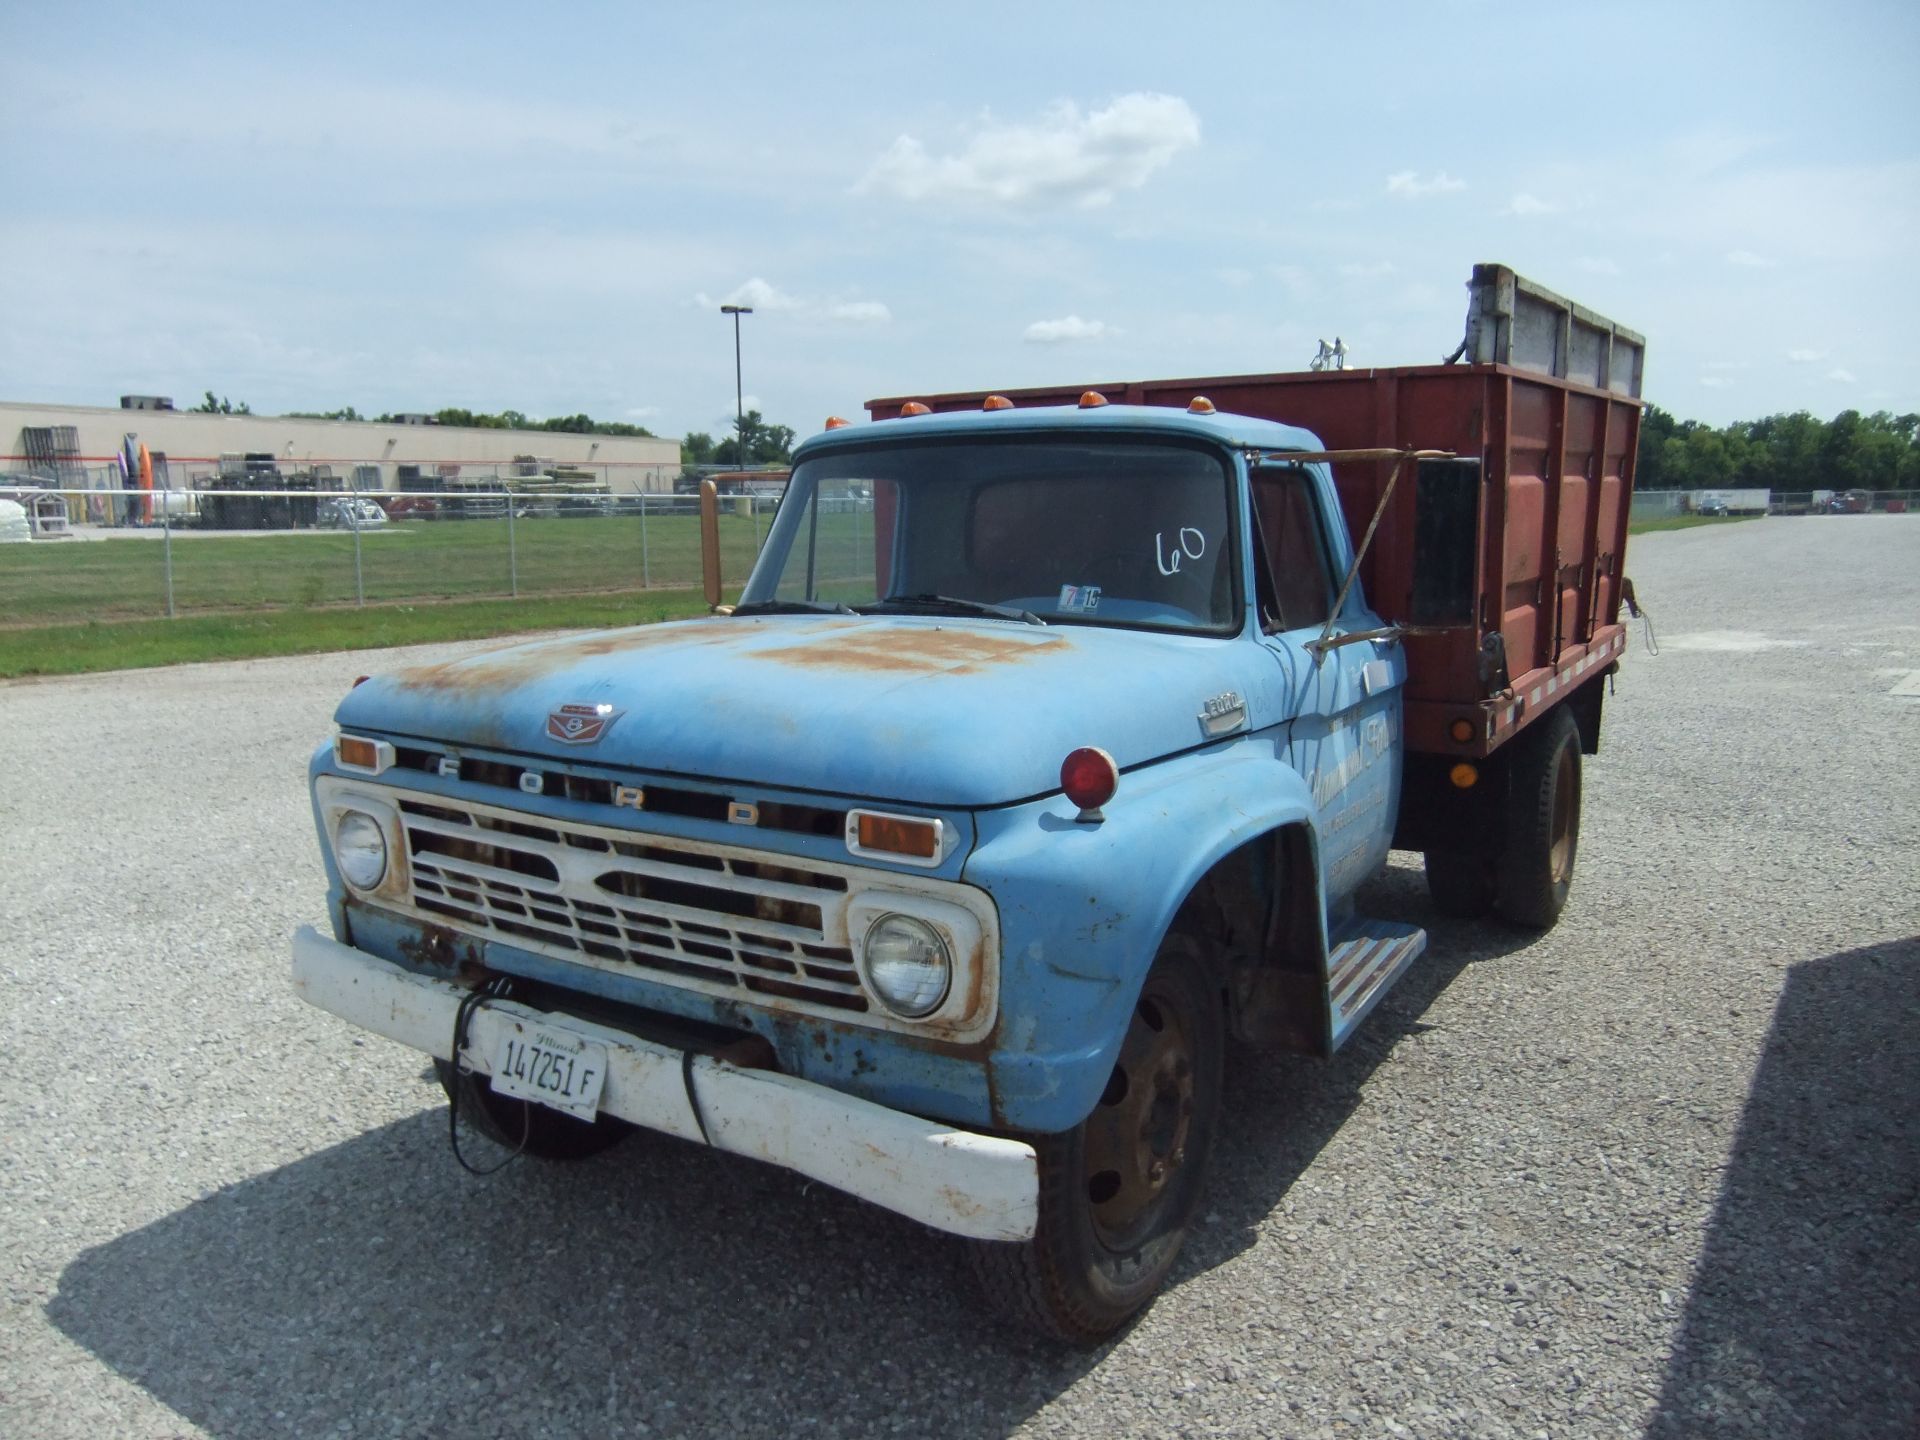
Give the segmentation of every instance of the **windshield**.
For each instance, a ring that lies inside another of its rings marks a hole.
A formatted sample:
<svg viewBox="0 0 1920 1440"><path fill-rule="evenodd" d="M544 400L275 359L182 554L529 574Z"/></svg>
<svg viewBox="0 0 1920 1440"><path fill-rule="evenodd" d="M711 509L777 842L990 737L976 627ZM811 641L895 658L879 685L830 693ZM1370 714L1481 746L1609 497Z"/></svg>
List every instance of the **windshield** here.
<svg viewBox="0 0 1920 1440"><path fill-rule="evenodd" d="M1238 602L1232 535L1232 473L1227 456L1209 447L1156 439L949 441L854 449L806 460L795 470L782 511L742 605L763 608L850 608L865 613L985 613L983 606L1002 607L1005 619L1222 632L1237 626Z"/></svg>

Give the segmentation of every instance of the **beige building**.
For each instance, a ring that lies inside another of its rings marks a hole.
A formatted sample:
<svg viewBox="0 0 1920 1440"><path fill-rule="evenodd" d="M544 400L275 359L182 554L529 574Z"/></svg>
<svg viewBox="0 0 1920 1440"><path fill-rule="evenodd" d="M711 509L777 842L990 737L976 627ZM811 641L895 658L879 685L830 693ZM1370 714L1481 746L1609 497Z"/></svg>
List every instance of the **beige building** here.
<svg viewBox="0 0 1920 1440"><path fill-rule="evenodd" d="M166 461L167 485L183 490L217 473L222 455L269 454L284 473L328 466L345 489L360 466L378 467L380 488L398 488L401 466L417 466L422 476L442 474L455 465L462 480L483 480L512 473L517 458L531 456L543 463L588 470L603 478L614 493L670 493L680 469L680 443L674 439L456 427L417 423L381 423L202 413L169 409L66 406L0 402L0 472L44 471L48 444L56 445L69 478L74 464L88 473L82 484L100 480L106 467L115 466L128 435Z"/></svg>

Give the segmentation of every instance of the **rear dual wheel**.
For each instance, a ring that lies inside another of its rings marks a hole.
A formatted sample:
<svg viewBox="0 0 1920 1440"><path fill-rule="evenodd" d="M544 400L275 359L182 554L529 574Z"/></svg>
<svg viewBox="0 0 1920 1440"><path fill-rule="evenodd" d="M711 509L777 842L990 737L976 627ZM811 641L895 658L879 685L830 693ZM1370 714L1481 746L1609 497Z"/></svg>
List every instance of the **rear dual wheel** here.
<svg viewBox="0 0 1920 1440"><path fill-rule="evenodd" d="M1580 730L1564 704L1515 741L1504 759L1506 795L1494 812L1496 832L1465 837L1459 843L1425 852L1428 890L1441 912L1464 919L1494 915L1523 928L1548 929L1557 921L1569 894L1577 854L1581 799Z"/></svg>
<svg viewBox="0 0 1920 1440"><path fill-rule="evenodd" d="M1224 1031L1222 1000L1195 945L1184 937L1169 937L1144 984L1107 1085L1093 1111L1080 1125L1062 1135L1035 1137L1040 1184L1038 1232L1026 1243L975 1242L970 1251L986 1297L1005 1317L1056 1340L1093 1345L1118 1331L1154 1297L1179 1254L1197 1205L1217 1124Z"/></svg>

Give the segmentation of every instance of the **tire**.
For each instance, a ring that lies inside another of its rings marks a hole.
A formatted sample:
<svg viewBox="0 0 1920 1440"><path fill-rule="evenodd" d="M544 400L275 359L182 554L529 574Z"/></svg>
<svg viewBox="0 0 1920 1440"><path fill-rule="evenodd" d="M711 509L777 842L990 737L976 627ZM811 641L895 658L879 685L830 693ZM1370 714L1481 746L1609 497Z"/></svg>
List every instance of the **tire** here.
<svg viewBox="0 0 1920 1440"><path fill-rule="evenodd" d="M1196 945L1183 936L1169 936L1142 986L1108 1087L1091 1114L1070 1132L1033 1138L1039 1159L1039 1219L1035 1237L1022 1243L972 1242L971 1263L988 1302L1003 1318L1055 1340L1083 1346L1096 1344L1120 1330L1152 1300L1177 1259L1201 1193L1217 1125L1225 1033L1223 1002Z"/></svg>
<svg viewBox="0 0 1920 1440"><path fill-rule="evenodd" d="M1496 865L1490 856L1478 849L1454 848L1445 850L1429 850L1424 853L1425 872L1430 896L1436 908L1448 916L1465 919L1478 919L1489 915L1494 908L1497 882Z"/></svg>
<svg viewBox="0 0 1920 1440"><path fill-rule="evenodd" d="M1501 918L1517 926L1544 930L1554 925L1568 898L1577 854L1580 811L1581 763L1578 728L1565 705L1556 709L1517 749L1509 770L1505 846L1499 865L1494 908Z"/></svg>
<svg viewBox="0 0 1920 1440"><path fill-rule="evenodd" d="M434 1069L451 1105L457 1104L458 1115L492 1142L543 1160L567 1161L584 1159L600 1153L628 1136L634 1127L621 1119L602 1115L591 1123L538 1104L495 1093L486 1077L474 1072L456 1073L452 1063L435 1058Z"/></svg>

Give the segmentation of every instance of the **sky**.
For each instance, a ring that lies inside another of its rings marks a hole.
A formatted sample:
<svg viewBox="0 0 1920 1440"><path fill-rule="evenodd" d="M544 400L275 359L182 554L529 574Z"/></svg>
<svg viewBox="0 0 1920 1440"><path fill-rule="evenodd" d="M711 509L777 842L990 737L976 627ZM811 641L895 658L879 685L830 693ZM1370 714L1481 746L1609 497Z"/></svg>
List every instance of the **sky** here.
<svg viewBox="0 0 1920 1440"><path fill-rule="evenodd" d="M1460 341L1471 265L1497 260L1645 335L1647 397L1680 417L1722 424L1782 410L1920 409L1920 3L1538 3L1471 0L1247 5L676 5L30 5L0 0L0 399L112 406L123 393L227 396L256 410L519 410L724 434L735 412L734 332L720 305L751 304L740 333L745 404L805 435L878 395L1303 369L1323 337L1344 339L1354 365L1434 363Z"/></svg>

